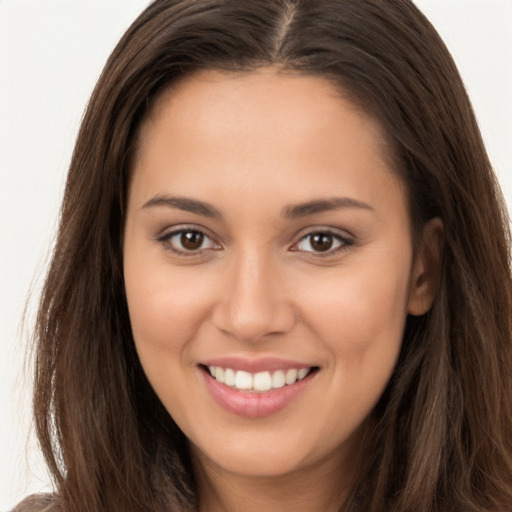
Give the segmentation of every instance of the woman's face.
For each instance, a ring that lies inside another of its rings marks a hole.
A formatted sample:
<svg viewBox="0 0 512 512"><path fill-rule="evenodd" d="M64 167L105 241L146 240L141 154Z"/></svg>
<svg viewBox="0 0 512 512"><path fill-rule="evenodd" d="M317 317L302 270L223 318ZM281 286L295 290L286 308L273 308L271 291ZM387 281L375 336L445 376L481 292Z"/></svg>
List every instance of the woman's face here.
<svg viewBox="0 0 512 512"><path fill-rule="evenodd" d="M161 97L143 125L130 188L124 247L124 268L128 303L135 344L145 373L164 406L189 439L197 461L215 470L246 475L282 475L324 464L350 466L360 431L390 378L398 356L407 313L421 314L430 306L423 289L423 258L413 256L410 222L405 191L390 162L379 125L359 111L323 79L267 69L244 74L204 72L179 83Z"/></svg>

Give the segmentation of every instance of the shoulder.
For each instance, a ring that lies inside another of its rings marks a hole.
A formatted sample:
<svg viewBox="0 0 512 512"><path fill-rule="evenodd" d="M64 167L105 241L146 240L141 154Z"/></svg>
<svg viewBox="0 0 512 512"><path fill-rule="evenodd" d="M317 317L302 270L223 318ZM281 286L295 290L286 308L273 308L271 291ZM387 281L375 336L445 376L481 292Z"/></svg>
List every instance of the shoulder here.
<svg viewBox="0 0 512 512"><path fill-rule="evenodd" d="M26 498L15 507L11 512L59 512L58 501L56 495L52 494L34 494Z"/></svg>

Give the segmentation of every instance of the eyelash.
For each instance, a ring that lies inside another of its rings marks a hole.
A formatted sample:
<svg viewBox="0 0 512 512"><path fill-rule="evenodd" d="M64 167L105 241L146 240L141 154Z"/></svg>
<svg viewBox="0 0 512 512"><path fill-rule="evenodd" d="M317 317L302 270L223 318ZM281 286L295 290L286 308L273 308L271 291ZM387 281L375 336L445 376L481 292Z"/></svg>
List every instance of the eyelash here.
<svg viewBox="0 0 512 512"><path fill-rule="evenodd" d="M339 233L329 229L316 229L318 230L311 231L303 235L297 243L295 243L291 250L294 251L300 252L300 249L295 249L299 244L309 239L310 245L312 237L316 235L321 235L331 237L334 243L339 241L339 245L333 249L331 247L325 251L301 251L306 253L313 254L317 257L329 257L346 251L355 244L354 240L346 236L344 236Z"/></svg>
<svg viewBox="0 0 512 512"><path fill-rule="evenodd" d="M163 245L165 249L181 257L191 257L200 255L209 250L220 250L220 245L213 241L210 236L200 229L196 228L191 228L183 227L157 237L156 241ZM354 240L328 229L318 229L305 234L292 246L291 251L313 254L317 257L328 257L345 251L355 244ZM204 240L208 240L216 247L201 248L197 250L173 247L171 241L174 237L181 236L188 233L198 235ZM335 244L336 240L340 244L333 249L330 248L325 251L302 251L296 248L298 245L309 239L309 243L311 243L311 238L316 235L330 236Z"/></svg>
<svg viewBox="0 0 512 512"><path fill-rule="evenodd" d="M165 249L173 253L178 256L187 257L196 256L202 254L209 249L216 250L221 247L217 243L212 240L210 236L200 229L196 228L192 228L183 227L159 236L156 240L163 245ZM183 248L182 249L174 247L171 241L174 237L181 236L188 233L189 234L195 234L203 237L203 240L208 240L217 247L213 248L199 249L197 250Z"/></svg>

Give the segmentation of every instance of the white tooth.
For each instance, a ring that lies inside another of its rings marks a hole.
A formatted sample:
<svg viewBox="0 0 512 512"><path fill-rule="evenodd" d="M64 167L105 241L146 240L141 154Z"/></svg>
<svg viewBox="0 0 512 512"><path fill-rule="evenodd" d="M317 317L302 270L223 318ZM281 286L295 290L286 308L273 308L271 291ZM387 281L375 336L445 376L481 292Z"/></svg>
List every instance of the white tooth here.
<svg viewBox="0 0 512 512"><path fill-rule="evenodd" d="M234 387L235 383L235 373L233 369L228 368L225 370L224 379L224 383L228 386Z"/></svg>
<svg viewBox="0 0 512 512"><path fill-rule="evenodd" d="M222 383L224 383L225 379L225 373L223 368L221 367L216 367L215 370L215 376L216 380Z"/></svg>
<svg viewBox="0 0 512 512"><path fill-rule="evenodd" d="M296 382L297 378L298 371L295 369L290 369L286 372L285 381L287 385L288 385L292 384Z"/></svg>
<svg viewBox="0 0 512 512"><path fill-rule="evenodd" d="M265 371L266 372L260 372L255 374L253 378L253 386L254 390L259 391L269 391L272 387L272 379L269 372Z"/></svg>
<svg viewBox="0 0 512 512"><path fill-rule="evenodd" d="M208 366L208 368L210 372L210 373L214 378L215 376L215 368L217 367L213 366Z"/></svg>
<svg viewBox="0 0 512 512"><path fill-rule="evenodd" d="M243 371L238 371L236 372L235 383L235 387L239 389L246 390L252 389L253 385L253 379L251 374L247 372Z"/></svg>
<svg viewBox="0 0 512 512"><path fill-rule="evenodd" d="M299 381L305 378L305 377L309 372L309 368L303 368L298 371L297 378Z"/></svg>
<svg viewBox="0 0 512 512"><path fill-rule="evenodd" d="M285 384L285 376L284 371L280 370L273 372L272 379L272 387L275 388L280 388L284 386Z"/></svg>

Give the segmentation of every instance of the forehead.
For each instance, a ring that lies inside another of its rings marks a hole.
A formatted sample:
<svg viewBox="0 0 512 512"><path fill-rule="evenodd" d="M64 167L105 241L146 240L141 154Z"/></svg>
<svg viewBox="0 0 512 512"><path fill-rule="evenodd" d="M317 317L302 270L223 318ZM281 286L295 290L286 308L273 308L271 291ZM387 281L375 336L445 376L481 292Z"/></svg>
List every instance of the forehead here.
<svg viewBox="0 0 512 512"><path fill-rule="evenodd" d="M143 143L148 133L161 118L170 114L180 118L180 123L184 128L186 123L200 134L202 127L209 128L213 120L218 128L222 120L237 124L233 128L238 129L242 123L250 123L256 131L258 119L265 123L270 120L275 123L277 118L281 115L281 125L285 122L290 136L301 126L307 125L312 130L322 125L322 121L332 120L333 105L338 106L342 102L344 109L356 114L374 139L383 158L388 158L391 152L387 134L375 117L361 107L362 102L335 82L319 76L271 67L265 67L254 70L233 72L213 70L204 70L185 76L167 88L156 97L138 131L139 142ZM343 118L339 118L340 125L347 121Z"/></svg>
<svg viewBox="0 0 512 512"><path fill-rule="evenodd" d="M305 186L313 195L322 196L338 187L346 188L347 193L358 195L368 183L377 191L391 178L396 186L401 184L391 163L385 135L379 123L347 100L342 91L326 79L294 72L279 72L271 67L247 73L201 72L181 80L161 94L141 126L132 184L137 187L146 186L149 177L155 189L179 186L199 193L204 189L207 193L213 179L217 190L223 186L240 194L272 193L285 190L290 202L304 200Z"/></svg>

